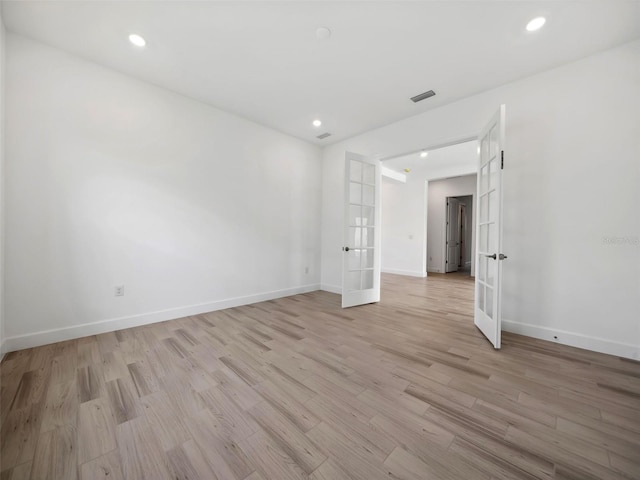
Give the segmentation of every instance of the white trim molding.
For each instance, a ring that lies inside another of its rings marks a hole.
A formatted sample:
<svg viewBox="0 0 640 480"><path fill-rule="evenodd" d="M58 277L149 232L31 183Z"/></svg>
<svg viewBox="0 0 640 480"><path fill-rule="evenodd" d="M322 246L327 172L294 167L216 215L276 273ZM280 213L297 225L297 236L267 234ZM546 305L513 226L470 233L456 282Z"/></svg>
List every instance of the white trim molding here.
<svg viewBox="0 0 640 480"><path fill-rule="evenodd" d="M216 301L127 316L55 329L41 331L27 334L12 336L5 338L2 344L2 354L13 351L104 333L175 319L256 303L319 290L319 283L302 286Z"/></svg>
<svg viewBox="0 0 640 480"><path fill-rule="evenodd" d="M502 319L502 330L509 332L536 338L579 348L636 360L640 360L640 346L618 342L571 332L545 327L506 320Z"/></svg>
<svg viewBox="0 0 640 480"><path fill-rule="evenodd" d="M409 271L405 270L387 269L384 268L380 270L383 273L408 276L415 277L424 278L428 275L426 271Z"/></svg>
<svg viewBox="0 0 640 480"><path fill-rule="evenodd" d="M336 294L342 294L342 287L340 286L331 285L327 284L321 284L320 289L320 290L325 291Z"/></svg>

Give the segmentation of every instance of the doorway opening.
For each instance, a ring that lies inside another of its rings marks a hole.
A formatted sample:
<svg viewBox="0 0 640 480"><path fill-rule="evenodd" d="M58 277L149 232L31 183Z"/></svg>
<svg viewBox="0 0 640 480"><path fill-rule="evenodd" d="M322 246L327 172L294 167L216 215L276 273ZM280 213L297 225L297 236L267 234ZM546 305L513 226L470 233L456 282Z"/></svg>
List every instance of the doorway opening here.
<svg viewBox="0 0 640 480"><path fill-rule="evenodd" d="M457 272L462 275L471 276L473 233L474 226L473 209L473 195L466 195L464 196L453 196L447 197L446 202L445 255L445 273Z"/></svg>
<svg viewBox="0 0 640 480"><path fill-rule="evenodd" d="M419 151L382 161L383 172L382 191L382 229L381 262L382 272L425 278L430 273L445 273L447 256L446 245L446 207L447 197L464 197L458 205L463 205L462 212L458 211L457 217L464 219L457 234L465 246L458 250L457 259L454 264L458 271L466 273L467 278L474 273L475 236L474 219L478 149L477 140L466 141L433 149Z"/></svg>
<svg viewBox="0 0 640 480"><path fill-rule="evenodd" d="M373 247L378 253L374 256L373 277L380 279L381 272L396 273L423 277L427 277L427 215L429 182L439 178L476 173L476 187L479 218L476 222L478 234L477 251L471 254L476 258L470 265L470 273L474 276L474 264L478 266L478 275L474 280L475 288L474 323L496 349L500 349L502 266L501 262L507 258L502 252L502 170L504 166L505 116L506 106L502 104L476 138L442 144L439 148L425 149L404 156L381 158L382 154L376 154L369 158L362 157L361 163L373 164L375 185L358 173L354 178L350 173L350 151L345 154L345 243L351 242L352 227L356 229L355 241L362 237L362 228L373 228L376 233ZM407 185L412 184L419 188L407 189L399 196L412 197L410 190L416 190L422 202L396 202L400 207L398 217L409 218L409 223L423 227L412 228L418 235L404 228L396 236L395 255L407 265L416 266L414 260L422 257L417 270L391 271L385 250L388 219L393 219L395 215L382 215L381 221L376 221L374 225L352 224L350 220L363 218L352 214L352 207L372 206L380 219L380 212L391 211L386 193L384 203L365 203L365 187L375 188L366 194L368 199L374 194L378 199L385 186L381 178L387 178ZM445 161L443 169L449 175L444 175L442 171L434 174L431 168L427 168L425 176L409 182L411 167L402 167L402 163L416 161L416 155L426 160L430 153L449 148L469 148L475 152L465 158L461 169L467 171L453 173L457 166ZM352 255L350 246L346 244L343 248L343 283L342 287L343 307L345 298L349 293L349 284L345 278L354 271L360 274L358 285L362 286L362 271L349 267L349 261L358 249ZM410 209L421 205L422 215L421 221L414 222ZM374 284L373 293L380 298L380 286ZM406 243L405 239L416 240L412 246ZM398 248L401 243L405 243L406 249ZM417 247L420 252L418 256L413 255ZM360 305L366 302L358 301L351 305ZM466 261L463 257L458 259L459 264ZM360 199L360 203L354 203L352 199ZM393 162L401 164L391 168Z"/></svg>

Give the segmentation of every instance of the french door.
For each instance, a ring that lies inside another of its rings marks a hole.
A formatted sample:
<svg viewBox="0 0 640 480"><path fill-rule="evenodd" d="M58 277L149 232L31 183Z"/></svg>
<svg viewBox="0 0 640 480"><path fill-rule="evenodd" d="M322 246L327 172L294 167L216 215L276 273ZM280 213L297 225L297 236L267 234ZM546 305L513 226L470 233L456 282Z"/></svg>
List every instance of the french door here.
<svg viewBox="0 0 640 480"><path fill-rule="evenodd" d="M476 251L475 304L474 323L494 346L498 350L501 343L501 303L502 261L507 258L502 252L502 221L503 201L502 197L505 131L505 105L502 105L479 135L479 165L477 177L477 217Z"/></svg>
<svg viewBox="0 0 640 480"><path fill-rule="evenodd" d="M343 259L342 308L380 301L380 190L381 182L380 161L346 151L345 160L345 197Z"/></svg>

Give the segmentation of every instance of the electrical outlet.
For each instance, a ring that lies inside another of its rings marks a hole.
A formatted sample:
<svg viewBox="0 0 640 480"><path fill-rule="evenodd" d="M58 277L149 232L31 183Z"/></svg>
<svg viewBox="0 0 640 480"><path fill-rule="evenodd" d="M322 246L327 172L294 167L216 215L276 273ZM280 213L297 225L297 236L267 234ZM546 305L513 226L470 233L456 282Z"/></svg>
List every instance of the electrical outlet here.
<svg viewBox="0 0 640 480"><path fill-rule="evenodd" d="M124 296L124 285L119 285L114 288L114 295L117 296Z"/></svg>

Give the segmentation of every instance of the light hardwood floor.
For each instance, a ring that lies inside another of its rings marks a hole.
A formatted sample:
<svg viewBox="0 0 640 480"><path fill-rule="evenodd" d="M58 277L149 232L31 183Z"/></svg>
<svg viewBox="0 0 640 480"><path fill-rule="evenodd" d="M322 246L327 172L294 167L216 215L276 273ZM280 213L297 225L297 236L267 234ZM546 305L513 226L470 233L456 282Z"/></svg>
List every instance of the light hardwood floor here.
<svg viewBox="0 0 640 480"><path fill-rule="evenodd" d="M438 479L466 480L519 479L640 479L640 363L504 333L502 351L494 351L472 324L472 281L457 275L433 275L426 279L383 275L383 300L378 304L341 310L338 295L316 292L7 354L1 365L1 479L216 479L279 480L311 478L315 480Z"/></svg>

